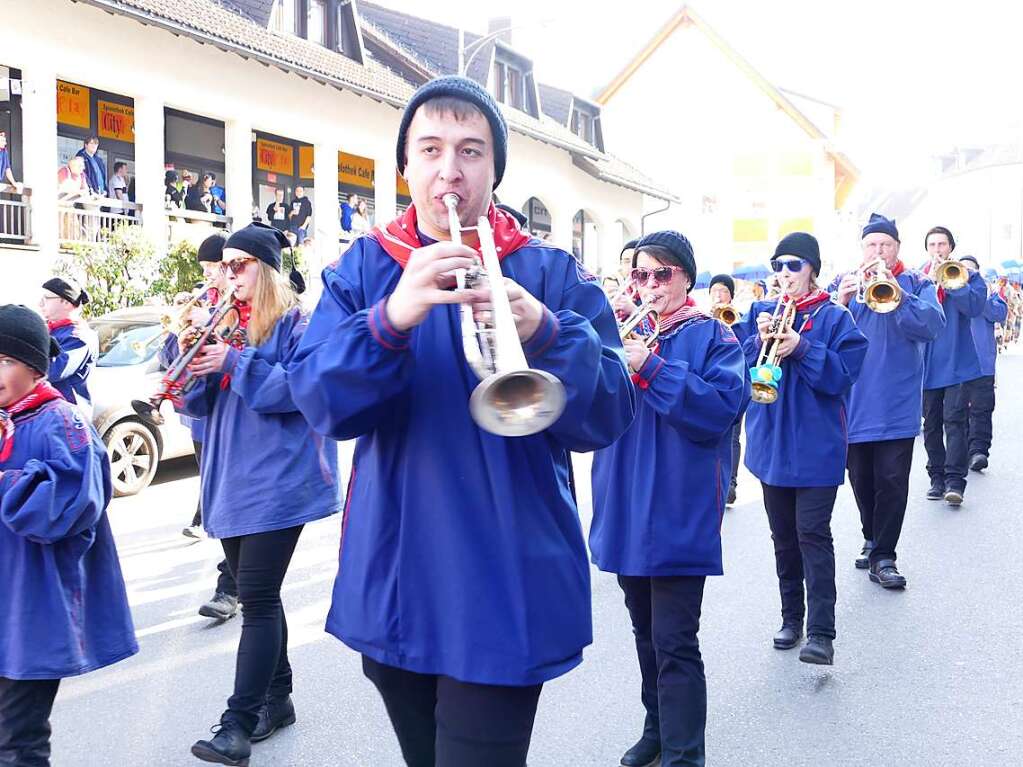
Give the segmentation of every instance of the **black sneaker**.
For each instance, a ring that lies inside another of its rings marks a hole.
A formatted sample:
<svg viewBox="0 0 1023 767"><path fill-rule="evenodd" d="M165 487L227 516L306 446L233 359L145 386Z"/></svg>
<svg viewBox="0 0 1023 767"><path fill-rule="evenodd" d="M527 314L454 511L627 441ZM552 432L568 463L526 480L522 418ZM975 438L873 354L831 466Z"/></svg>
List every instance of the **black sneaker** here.
<svg viewBox="0 0 1023 767"><path fill-rule="evenodd" d="M874 541L865 540L860 554L855 561L855 567L858 569L869 569L869 557L876 545Z"/></svg>
<svg viewBox="0 0 1023 767"><path fill-rule="evenodd" d="M820 665L833 665L834 653L832 641L830 638L818 635L808 635L808 640L799 653L799 661L806 663Z"/></svg>
<svg viewBox="0 0 1023 767"><path fill-rule="evenodd" d="M982 454L976 454L971 457L969 465L969 470L980 473L988 467L988 457Z"/></svg>
<svg viewBox="0 0 1023 767"><path fill-rule="evenodd" d="M279 729L295 724L296 720L294 706L290 696L286 696L282 698L269 698L260 711L258 723L250 738L253 743L261 742L269 738Z"/></svg>
<svg viewBox="0 0 1023 767"><path fill-rule="evenodd" d="M621 767L653 767L659 762L661 750L660 742L643 737L622 756L620 763Z"/></svg>
<svg viewBox="0 0 1023 767"><path fill-rule="evenodd" d="M949 488L944 494L944 500L949 506L958 507L963 503L965 491L954 488Z"/></svg>
<svg viewBox="0 0 1023 767"><path fill-rule="evenodd" d="M932 479L931 482L930 487L926 494L926 498L929 500L940 500L944 497L945 491L945 485L943 479Z"/></svg>
<svg viewBox="0 0 1023 767"><path fill-rule="evenodd" d="M199 608L198 612L200 616L216 619L224 622L234 616L237 612L239 603L237 597L221 592L216 592L210 600Z"/></svg>
<svg viewBox="0 0 1023 767"><path fill-rule="evenodd" d="M191 748L191 753L202 761L238 767L248 767L251 754L250 740L240 725L232 720L226 720L210 729L214 734L213 739L197 741Z"/></svg>

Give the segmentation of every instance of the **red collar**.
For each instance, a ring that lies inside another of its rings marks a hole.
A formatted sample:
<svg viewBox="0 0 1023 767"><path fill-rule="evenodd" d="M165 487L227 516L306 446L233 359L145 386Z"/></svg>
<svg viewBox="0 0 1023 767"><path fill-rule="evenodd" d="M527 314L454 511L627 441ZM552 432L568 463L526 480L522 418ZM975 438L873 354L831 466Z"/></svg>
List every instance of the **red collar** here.
<svg viewBox="0 0 1023 767"><path fill-rule="evenodd" d="M13 447L13 442L15 427L13 416L33 409L53 400L63 397L47 380L41 380L28 394L5 410L0 409L0 463L9 460Z"/></svg>
<svg viewBox="0 0 1023 767"><path fill-rule="evenodd" d="M423 246L418 235L416 209L412 204L402 216L392 221L384 229L377 225L368 233L401 267L405 267L412 251ZM487 216L494 233L494 238L500 260L529 243L530 237L519 229L516 221L507 213L491 204Z"/></svg>
<svg viewBox="0 0 1023 767"><path fill-rule="evenodd" d="M800 312L804 312L826 301L830 300L830 294L823 290L819 289L811 291L796 299L796 311ZM778 300L783 302L787 299L783 296Z"/></svg>
<svg viewBox="0 0 1023 767"><path fill-rule="evenodd" d="M68 318L62 320L56 321L47 321L47 325L50 333L62 327L71 326L75 324L73 320Z"/></svg>
<svg viewBox="0 0 1023 767"><path fill-rule="evenodd" d="M897 277L902 274L905 270L904 263L899 259L894 266L890 271L893 277Z"/></svg>

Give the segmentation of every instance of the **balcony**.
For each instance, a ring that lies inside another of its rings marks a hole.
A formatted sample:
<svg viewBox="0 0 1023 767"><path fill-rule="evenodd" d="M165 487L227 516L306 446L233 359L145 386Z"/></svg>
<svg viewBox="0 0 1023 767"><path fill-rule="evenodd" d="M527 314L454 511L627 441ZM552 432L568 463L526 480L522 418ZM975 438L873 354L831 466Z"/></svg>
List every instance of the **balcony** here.
<svg viewBox="0 0 1023 767"><path fill-rule="evenodd" d="M0 244L26 246L32 245L31 208L32 189L24 186L19 194L13 187L0 185Z"/></svg>
<svg viewBox="0 0 1023 767"><path fill-rule="evenodd" d="M111 232L119 226L139 226L142 222L142 205L108 198L90 197L79 201L63 200L58 201L59 249L66 252L78 245L87 245L106 242L109 238Z"/></svg>
<svg viewBox="0 0 1023 767"><path fill-rule="evenodd" d="M186 241L197 247L206 238L214 233L232 230L232 218L228 216L180 208L170 206L166 212L168 220L168 244L172 247L179 242Z"/></svg>

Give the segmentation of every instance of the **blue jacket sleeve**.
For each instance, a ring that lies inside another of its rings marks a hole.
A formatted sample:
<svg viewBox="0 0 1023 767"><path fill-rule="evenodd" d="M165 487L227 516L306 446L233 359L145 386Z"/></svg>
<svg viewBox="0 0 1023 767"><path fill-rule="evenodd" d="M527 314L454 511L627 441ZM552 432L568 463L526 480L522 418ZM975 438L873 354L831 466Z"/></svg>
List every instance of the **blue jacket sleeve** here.
<svg viewBox="0 0 1023 767"><path fill-rule="evenodd" d="M289 365L288 383L294 401L314 431L337 440L351 439L371 431L389 411L389 402L407 387L411 377L413 358L409 350L409 334L397 333L386 318L386 298L371 306L366 306L360 291L336 271L329 268L323 272L324 290L297 351ZM352 258L359 243L358 239L344 258Z"/></svg>
<svg viewBox="0 0 1023 767"><path fill-rule="evenodd" d="M906 336L915 341L926 342L933 341L945 326L946 320L943 308L938 300L936 287L933 282L918 279L916 293L903 290L900 304L893 314L897 325Z"/></svg>
<svg viewBox="0 0 1023 767"><path fill-rule="evenodd" d="M730 430L748 403L749 389L745 358L736 340L722 340L716 330L701 368L695 370L687 360L666 360L655 354L650 354L639 373L640 379L648 382L645 395L649 403L666 421L690 440L699 442L717 439Z"/></svg>
<svg viewBox="0 0 1023 767"><path fill-rule="evenodd" d="M982 314L987 297L987 286L979 272L971 272L968 282L964 287L953 290L945 291L945 301L954 305L960 313L970 318L977 317Z"/></svg>
<svg viewBox="0 0 1023 767"><path fill-rule="evenodd" d="M985 303L983 314L984 319L992 323L999 323L1004 324L1006 320L1008 307L1005 301L996 293L992 293Z"/></svg>
<svg viewBox="0 0 1023 767"><path fill-rule="evenodd" d="M178 338L175 333L168 333L163 346L160 351L159 359L162 370L166 370L170 368L179 355Z"/></svg>
<svg viewBox="0 0 1023 767"><path fill-rule="evenodd" d="M90 351L85 341L76 335L70 335L59 343L60 352L51 362L47 378L52 382L62 381L74 375L88 359Z"/></svg>
<svg viewBox="0 0 1023 767"><path fill-rule="evenodd" d="M761 350L762 344L760 339L756 321L756 317L761 311L759 303L754 303L744 317L731 328L740 343L747 367L756 366Z"/></svg>
<svg viewBox="0 0 1023 767"><path fill-rule="evenodd" d="M225 368L230 376L230 387L252 411L259 413L285 413L298 411L289 387L287 365L298 346L308 324L308 319L295 310L281 319L275 332L282 334L275 349L277 360L273 362L265 358L261 352L262 347L248 347L241 351L233 348L228 352L228 359Z"/></svg>
<svg viewBox="0 0 1023 767"><path fill-rule="evenodd" d="M180 404L175 408L179 413L196 418L208 417L212 412L213 404L220 389L222 375L218 373L198 378L187 390L182 397Z"/></svg>
<svg viewBox="0 0 1023 767"><path fill-rule="evenodd" d="M857 327L850 313L842 307L835 307L842 312L828 341L810 340L806 335L802 337L796 349L787 360L793 373L800 376L810 388L825 395L840 396L848 392L859 376L868 347L868 341Z"/></svg>
<svg viewBox="0 0 1023 767"><path fill-rule="evenodd" d="M109 502L111 494L109 475L103 471L106 455L94 448L87 438L79 448L72 448L62 434L53 436L48 442L45 458L29 460L23 469L5 471L0 482L0 519L13 533L41 544L51 544L80 534L95 526Z"/></svg>
<svg viewBox="0 0 1023 767"><path fill-rule="evenodd" d="M567 449L576 452L586 452L609 446L624 433L634 419L636 396L626 365L616 320L605 295L595 282L581 281L572 264L568 269L559 310L555 312L545 309L542 324L523 347L530 366L553 374L563 383L566 393L566 407L561 417L547 432Z"/></svg>

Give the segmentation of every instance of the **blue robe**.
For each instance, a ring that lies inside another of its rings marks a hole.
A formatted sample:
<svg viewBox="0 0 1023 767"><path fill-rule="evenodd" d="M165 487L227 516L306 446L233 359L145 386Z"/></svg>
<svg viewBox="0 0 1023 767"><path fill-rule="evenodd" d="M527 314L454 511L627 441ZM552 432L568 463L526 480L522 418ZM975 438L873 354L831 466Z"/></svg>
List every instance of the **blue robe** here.
<svg viewBox="0 0 1023 767"><path fill-rule="evenodd" d="M731 429L748 404L750 388L744 355L732 331L713 319L688 320L660 340L658 353L650 355L640 371L636 418L625 434L611 446L595 453L592 475L593 520L589 540L593 561L601 570L631 576L722 575L720 526L731 473Z"/></svg>
<svg viewBox="0 0 1023 767"><path fill-rule="evenodd" d="M849 309L860 331L867 337L869 344L861 373L850 394L848 413L848 440L850 444L915 437L921 431L922 387L925 348L944 327L945 319L934 284L915 271L906 269L896 279L903 292L899 308L889 313L877 313L858 300L850 301ZM828 289L834 291L842 280L839 276Z"/></svg>
<svg viewBox="0 0 1023 767"><path fill-rule="evenodd" d="M14 417L15 429L12 455L0 465L0 608L0 677L23 680L64 678L85 673L113 664L138 652L122 573L106 510L112 493L109 462L102 441L80 413L65 401L56 399Z"/></svg>
<svg viewBox="0 0 1023 767"><path fill-rule="evenodd" d="M318 520L338 512L340 505L336 442L316 435L298 409L289 389L287 367L309 322L299 309L293 309L278 321L269 338L257 347L247 346L244 350L230 349L224 368L230 374L229 385L222 389L223 373L203 377L184 397L183 410L187 416L206 417L205 438L201 466L203 526L212 538L228 538L282 529Z"/></svg>
<svg viewBox="0 0 1023 767"><path fill-rule="evenodd" d="M51 335L60 347L60 352L51 362L48 373L48 380L69 402L82 406L87 416L92 414L92 402L87 383L88 377L95 365L95 359L90 343L90 330L76 323L62 325L52 330Z"/></svg>
<svg viewBox="0 0 1023 767"><path fill-rule="evenodd" d="M996 322L1004 325L1006 321L1008 308L1006 303L997 292L993 292L986 301L981 315L971 320L971 330L978 356L982 376L995 376L997 351L994 331Z"/></svg>
<svg viewBox="0 0 1023 767"><path fill-rule="evenodd" d="M961 288L945 292L942 305L946 319L946 324L939 334L926 348L923 390L931 390L957 385L981 377L981 368L971 329L971 319L982 315L987 295L987 286L979 272L971 272L968 283Z"/></svg>
<svg viewBox="0 0 1023 767"><path fill-rule="evenodd" d="M634 415L635 394L627 372L614 316L601 289L567 253L534 240L502 259L502 271L547 305L541 327L523 347L530 365L556 375L566 385L567 405L561 418L544 433L504 439L481 430L470 417L468 399L478 380L464 359L458 307L437 305L410 334L397 333L387 322L385 303L401 276L401 268L372 237L360 237L337 264L323 271L324 291L288 377L295 400L316 430L337 439L358 437L343 527L340 564L326 629L354 649L379 662L420 673L446 675L466 682L506 685L532 685L557 677L580 663L582 649L592 641L589 567L576 505L569 486L570 451L588 451L607 446L624 432Z"/></svg>
<svg viewBox="0 0 1023 767"><path fill-rule="evenodd" d="M786 487L833 487L844 483L847 449L846 403L851 388L859 376L869 343L845 307L828 301L812 306L808 312L797 312L793 327L802 336L798 348L780 364L783 372L777 401L771 404L751 403L746 417L747 433L745 465L757 478L768 485ZM777 301L754 302L749 312L735 327L750 367L755 365L762 348L755 319L760 312L774 313Z"/></svg>

